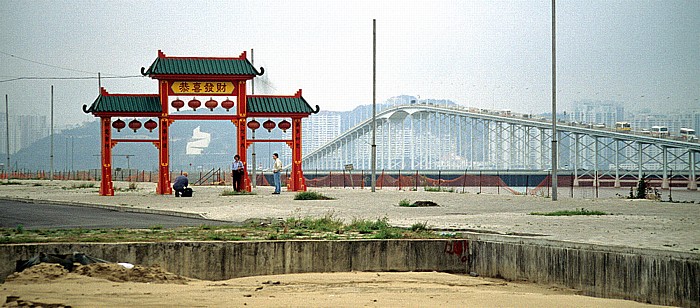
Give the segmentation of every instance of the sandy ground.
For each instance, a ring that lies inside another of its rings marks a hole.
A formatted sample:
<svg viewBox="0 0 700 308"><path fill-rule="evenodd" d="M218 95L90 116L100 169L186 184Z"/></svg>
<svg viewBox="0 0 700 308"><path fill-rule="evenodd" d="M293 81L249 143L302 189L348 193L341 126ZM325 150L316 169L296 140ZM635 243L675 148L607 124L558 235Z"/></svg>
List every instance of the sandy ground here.
<svg viewBox="0 0 700 308"><path fill-rule="evenodd" d="M294 217L333 215L349 223L354 219L370 219L387 218L390 223L397 226L410 226L415 223L427 222L430 227L451 231L460 230L504 234L528 234L533 237L571 242L700 253L700 191L673 190L673 200L686 200L683 204L645 200L628 200L615 195L628 195L628 189L599 188L600 198L596 198L592 188L576 188L572 199L568 188L560 188L560 199L555 202L543 196L513 195L502 190L500 196L494 187L477 194L478 188L467 188L464 192L435 192L383 189L373 193L368 189L310 188L336 199L325 201L293 201L294 193L285 191L280 195L271 195L272 187L257 187L255 195L221 196L221 192L231 187L217 186L194 187L194 198L176 198L171 195L156 195L154 183L138 183L138 190L126 192L127 182L115 182L116 194L112 197L99 196L97 188L72 188L88 182L70 181L22 181L25 185L0 185L0 197L57 201L75 204L115 206L125 210L137 209L151 211L187 213L217 220L240 222L250 219L282 219ZM603 211L614 215L554 217L528 215L533 212L548 212L560 210L582 209ZM413 201L426 200L436 202L440 207L407 208L397 206L402 199ZM584 199L584 192L588 192L590 196Z"/></svg>
<svg viewBox="0 0 700 308"><path fill-rule="evenodd" d="M163 271L158 268L138 268L127 270L118 265L91 265L80 267L69 273L57 264L41 264L8 278L0 291L0 298L8 298L3 306L84 307L232 307L410 307L641 307L648 305L631 301L597 298L578 295L575 290L541 286L527 283L514 283L501 280L433 272L384 273L353 272L349 273L297 274L249 277L220 281L204 281L184 278Z"/></svg>

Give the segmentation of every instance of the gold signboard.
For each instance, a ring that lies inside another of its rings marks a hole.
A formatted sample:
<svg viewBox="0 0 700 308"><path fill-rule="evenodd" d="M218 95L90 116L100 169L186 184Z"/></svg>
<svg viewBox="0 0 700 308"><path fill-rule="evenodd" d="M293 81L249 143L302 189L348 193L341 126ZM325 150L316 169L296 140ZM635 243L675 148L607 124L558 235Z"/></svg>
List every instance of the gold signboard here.
<svg viewBox="0 0 700 308"><path fill-rule="evenodd" d="M233 94L235 88L232 82L199 81L198 81L178 81L172 83L171 88L173 94L202 94L206 95L215 94Z"/></svg>

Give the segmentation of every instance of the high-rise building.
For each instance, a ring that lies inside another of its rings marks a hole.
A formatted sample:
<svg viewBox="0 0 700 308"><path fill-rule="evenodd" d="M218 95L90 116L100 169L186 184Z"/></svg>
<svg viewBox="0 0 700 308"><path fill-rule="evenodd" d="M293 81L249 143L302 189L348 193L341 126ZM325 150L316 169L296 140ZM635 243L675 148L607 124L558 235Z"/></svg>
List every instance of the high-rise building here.
<svg viewBox="0 0 700 308"><path fill-rule="evenodd" d="M49 135L49 129L47 123L46 116L28 115L20 115L16 116L10 116L9 121L9 130L10 154L14 154L20 150L29 146L40 139ZM0 113L0 152L6 152L7 143L6 124L6 118L4 113Z"/></svg>
<svg viewBox="0 0 700 308"><path fill-rule="evenodd" d="M569 121L587 124L605 124L606 127L614 127L615 123L624 119L624 108L621 103L610 101L598 101L584 100L573 103L573 112L570 113L569 117Z"/></svg>
<svg viewBox="0 0 700 308"><path fill-rule="evenodd" d="M19 147L17 150L28 147L33 143L40 139L49 135L49 129L47 122L46 116L28 115L20 115L17 117L18 121L18 125L16 125L19 129Z"/></svg>
<svg viewBox="0 0 700 308"><path fill-rule="evenodd" d="M303 150L305 153L313 150L329 142L340 135L341 121L341 115L337 112L327 111L323 111L310 117L303 119L302 130L302 143L304 147Z"/></svg>

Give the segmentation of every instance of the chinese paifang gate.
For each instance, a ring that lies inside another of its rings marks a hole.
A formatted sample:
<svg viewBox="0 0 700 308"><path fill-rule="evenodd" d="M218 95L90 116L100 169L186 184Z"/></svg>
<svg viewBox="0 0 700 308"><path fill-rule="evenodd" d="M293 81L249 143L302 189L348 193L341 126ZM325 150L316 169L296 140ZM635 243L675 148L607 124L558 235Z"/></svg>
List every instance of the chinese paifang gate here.
<svg viewBox="0 0 700 308"><path fill-rule="evenodd" d="M123 142L152 142L159 151L157 194L171 194L169 154L169 125L178 120L230 120L237 128L236 149L244 165L247 166L247 148L254 142L283 142L290 146L292 155L291 173L287 186L290 191L305 191L306 187L301 165L302 145L302 118L319 111L318 104L314 110L301 95L301 89L291 96L263 95L246 95L246 82L264 73L264 69L257 70L246 58L246 52L235 58L203 57L179 57L167 56L159 50L158 56L148 69L142 68L141 73L159 81L159 94L110 94L104 88L100 88L100 94L90 107L83 105L83 111L101 119L101 171L100 196L114 196L112 177L112 148L117 144ZM248 118L285 118L277 124L270 120L265 121L262 126L270 131L276 126L285 131L291 128L291 139L247 139L247 129L256 130L262 125L255 120L248 121ZM158 139L142 139L112 138L112 129L120 131L128 125L120 117L133 118L128 124L129 129L136 131L142 127L141 121L135 118L148 119L142 126L149 131L157 130ZM231 113L205 114L201 113L187 114L169 114L169 105L178 110L185 107L185 103L178 96L194 96L192 100L188 101L187 106L195 111L203 104L196 96L206 96L211 98L203 106L211 111L220 106ZM249 192L251 188L246 168L244 168L243 185ZM228 98L235 96L235 102ZM219 104L218 99L225 99Z"/></svg>

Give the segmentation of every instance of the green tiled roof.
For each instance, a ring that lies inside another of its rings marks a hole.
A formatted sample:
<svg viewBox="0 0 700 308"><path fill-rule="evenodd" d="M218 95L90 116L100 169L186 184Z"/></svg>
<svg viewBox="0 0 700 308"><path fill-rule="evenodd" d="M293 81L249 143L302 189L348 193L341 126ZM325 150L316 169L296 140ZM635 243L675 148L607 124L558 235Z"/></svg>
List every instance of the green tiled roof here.
<svg viewBox="0 0 700 308"><path fill-rule="evenodd" d="M286 97L264 96L250 96L247 100L247 111L250 113L305 113L309 114L318 112L318 108L315 110L309 105L303 97Z"/></svg>
<svg viewBox="0 0 700 308"><path fill-rule="evenodd" d="M83 107L84 112L88 113L101 112L133 112L156 113L162 113L160 98L156 95L150 96L140 95L100 95L87 110L85 104Z"/></svg>
<svg viewBox="0 0 700 308"><path fill-rule="evenodd" d="M174 58L158 57L146 71L141 70L143 75L235 75L260 75L261 73L257 71L247 59L225 58Z"/></svg>

